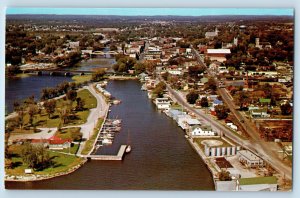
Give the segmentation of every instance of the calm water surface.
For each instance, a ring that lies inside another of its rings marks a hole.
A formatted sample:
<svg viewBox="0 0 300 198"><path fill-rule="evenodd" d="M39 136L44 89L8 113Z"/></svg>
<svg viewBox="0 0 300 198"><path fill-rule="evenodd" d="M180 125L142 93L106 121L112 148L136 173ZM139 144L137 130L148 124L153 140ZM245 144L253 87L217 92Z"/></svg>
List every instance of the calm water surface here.
<svg viewBox="0 0 300 198"><path fill-rule="evenodd" d="M137 81L111 81L107 88L115 97L122 100L122 103L111 108L110 118L122 118L122 130L115 138L112 149L118 148L122 144L126 144L128 140L128 130L130 135L129 141L132 147L131 153L126 154L123 161L91 161L87 163L80 169L69 175L43 181L22 183L20 182L6 182L6 187L12 189L146 189L177 190L213 190L214 186L211 174L204 163L189 144L185 138L183 132L174 121L155 109L154 105L147 97L147 93L140 90L141 84Z"/></svg>

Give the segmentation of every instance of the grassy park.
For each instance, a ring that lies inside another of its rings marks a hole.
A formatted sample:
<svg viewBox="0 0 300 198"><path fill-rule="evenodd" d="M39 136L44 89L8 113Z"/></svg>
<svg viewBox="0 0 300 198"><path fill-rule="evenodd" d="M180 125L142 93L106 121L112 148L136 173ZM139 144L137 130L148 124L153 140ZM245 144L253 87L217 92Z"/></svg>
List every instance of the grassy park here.
<svg viewBox="0 0 300 198"><path fill-rule="evenodd" d="M96 99L88 90L84 89L77 92L77 97L79 97L83 100L85 104L84 106L84 110L80 111L73 111L74 115L72 119L69 119L67 123L62 124L62 126L77 125L84 124L87 120L87 118L89 114L89 110L93 108L96 108L97 104L97 100ZM49 117L45 109L42 109L40 113L35 115L33 123L34 123L36 127L57 127L61 123L61 119L60 112L63 108L67 106L69 101L66 100L62 98L56 100L56 107L55 111L49 119ZM25 126L29 124L29 117L30 117L28 113L25 113L24 118L24 126ZM71 103L73 110L76 106L76 101ZM26 126L24 131L25 133L26 131Z"/></svg>
<svg viewBox="0 0 300 198"><path fill-rule="evenodd" d="M77 157L73 155L64 154L53 151L47 150L51 159L51 166L48 167L40 171L35 171L34 174L37 175L45 175L59 173L67 171L71 168L81 163L82 159ZM10 168L6 168L6 174L11 175L19 176L21 175L25 175L24 171L29 167L23 162L21 155L23 145L11 145L9 149L12 156L11 160L12 162L12 167ZM77 148L75 146L73 150Z"/></svg>
<svg viewBox="0 0 300 198"><path fill-rule="evenodd" d="M87 74L85 75L76 75L72 77L72 79L75 83L80 84L78 83L83 83L87 81L90 81L92 79L92 75L91 74Z"/></svg>

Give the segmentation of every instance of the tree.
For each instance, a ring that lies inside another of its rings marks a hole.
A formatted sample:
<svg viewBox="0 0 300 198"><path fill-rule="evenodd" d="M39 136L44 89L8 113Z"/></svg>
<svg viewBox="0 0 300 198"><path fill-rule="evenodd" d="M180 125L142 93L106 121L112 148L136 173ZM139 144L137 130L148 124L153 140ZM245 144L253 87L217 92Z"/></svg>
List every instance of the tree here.
<svg viewBox="0 0 300 198"><path fill-rule="evenodd" d="M95 82L97 82L103 80L104 76L106 72L105 73L105 69L101 68L98 69L94 71L96 72L92 74L92 76L91 80Z"/></svg>
<svg viewBox="0 0 300 198"><path fill-rule="evenodd" d="M190 66L188 69L189 76L195 78L196 78L205 71L205 68L200 66Z"/></svg>
<svg viewBox="0 0 300 198"><path fill-rule="evenodd" d="M200 101L200 103L201 107L208 107L209 105L207 97L202 97Z"/></svg>
<svg viewBox="0 0 300 198"><path fill-rule="evenodd" d="M42 170L46 168L50 165L51 165L51 161L52 161L49 154L43 145L35 146L29 143L25 143L22 149L21 153L21 157L24 163L28 165L29 168L32 168L38 170Z"/></svg>
<svg viewBox="0 0 300 198"><path fill-rule="evenodd" d="M85 102L82 98L78 97L76 100L77 103L76 108L77 111L81 111L84 110Z"/></svg>
<svg viewBox="0 0 300 198"><path fill-rule="evenodd" d="M217 118L219 119L223 119L227 118L229 111L229 109L223 105L217 105L216 107L215 105L215 110Z"/></svg>
<svg viewBox="0 0 300 198"><path fill-rule="evenodd" d="M283 104L280 106L282 115L290 115L292 112L292 105L291 107L290 103L286 102L287 103Z"/></svg>
<svg viewBox="0 0 300 198"><path fill-rule="evenodd" d="M199 94L195 91L193 90L186 95L187 102L191 104L195 104L196 100L197 101L199 97Z"/></svg>
<svg viewBox="0 0 300 198"><path fill-rule="evenodd" d="M145 72L146 68L144 63L138 62L134 65L135 73L137 74L141 74L139 73Z"/></svg>
<svg viewBox="0 0 300 198"><path fill-rule="evenodd" d="M114 51L118 50L117 46L115 45L111 45L110 47L110 51Z"/></svg>
<svg viewBox="0 0 300 198"><path fill-rule="evenodd" d="M59 110L59 115L61 120L63 124L67 123L69 119L70 111L66 105L64 108L63 106L63 108Z"/></svg>
<svg viewBox="0 0 300 198"><path fill-rule="evenodd" d="M69 90L66 95L66 98L71 101L74 102L76 100L77 96L77 92L73 90Z"/></svg>
<svg viewBox="0 0 300 198"><path fill-rule="evenodd" d="M45 104L43 105L47 113L49 118L50 118L53 113L55 112L56 104L56 100L52 99L53 100L47 100L43 103Z"/></svg>
<svg viewBox="0 0 300 198"><path fill-rule="evenodd" d="M163 97L163 94L166 88L166 84L163 82L159 82L155 87L152 92L152 93L157 95L158 99L159 98Z"/></svg>
<svg viewBox="0 0 300 198"><path fill-rule="evenodd" d="M206 89L210 89L214 91L216 91L217 87L215 82L213 78L209 78L207 83L206 84Z"/></svg>
<svg viewBox="0 0 300 198"><path fill-rule="evenodd" d="M34 104L31 104L28 108L29 122L29 123L32 127L34 119L34 118L39 111L38 106Z"/></svg>
<svg viewBox="0 0 300 198"><path fill-rule="evenodd" d="M219 172L218 177L219 175L219 180L222 181L231 181L232 179L230 176L230 172L229 171L221 170L223 171Z"/></svg>

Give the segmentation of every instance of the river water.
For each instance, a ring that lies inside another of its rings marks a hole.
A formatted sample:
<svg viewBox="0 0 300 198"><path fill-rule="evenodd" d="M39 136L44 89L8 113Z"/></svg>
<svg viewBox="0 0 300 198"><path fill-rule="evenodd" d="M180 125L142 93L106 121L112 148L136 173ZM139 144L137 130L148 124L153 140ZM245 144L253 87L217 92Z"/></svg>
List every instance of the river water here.
<svg viewBox="0 0 300 198"><path fill-rule="evenodd" d="M183 132L174 121L161 112L157 111L154 104L147 97L147 93L140 90L142 85L137 81L131 80L127 81L110 81L106 89L123 102L122 103L111 107L111 111L109 117L122 119L122 130L117 134L113 143L112 149L117 148L122 144L126 144L129 141L132 147L131 153L125 155L123 161L89 161L82 167L73 173L68 175L55 178L49 180L33 182L6 182L6 188L11 189L145 189L168 190L213 190L214 186L212 177L208 169L203 161L193 149L185 138ZM40 81L44 81L45 76L40 76ZM131 135L128 140L128 133ZM32 88L25 91L29 92ZM35 83L30 85L34 87Z"/></svg>

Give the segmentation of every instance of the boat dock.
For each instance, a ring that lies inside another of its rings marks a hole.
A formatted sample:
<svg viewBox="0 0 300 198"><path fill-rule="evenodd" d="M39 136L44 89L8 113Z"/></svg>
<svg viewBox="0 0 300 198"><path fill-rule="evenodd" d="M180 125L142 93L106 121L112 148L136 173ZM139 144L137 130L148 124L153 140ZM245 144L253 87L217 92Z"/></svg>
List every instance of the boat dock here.
<svg viewBox="0 0 300 198"><path fill-rule="evenodd" d="M121 145L119 150L117 154L118 155L89 155L83 156L81 157L85 157L92 160L114 160L118 161L117 160L121 161L122 160L125 153L125 152L127 145Z"/></svg>

